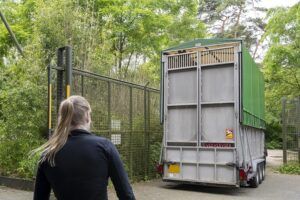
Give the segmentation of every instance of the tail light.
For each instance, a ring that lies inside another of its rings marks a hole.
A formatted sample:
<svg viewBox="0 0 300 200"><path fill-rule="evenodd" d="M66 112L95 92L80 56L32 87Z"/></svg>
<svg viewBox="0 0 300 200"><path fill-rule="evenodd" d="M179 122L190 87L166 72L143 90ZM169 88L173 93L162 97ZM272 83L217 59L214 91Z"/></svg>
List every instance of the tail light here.
<svg viewBox="0 0 300 200"><path fill-rule="evenodd" d="M163 173L163 164L157 164L156 168L157 174L158 172L161 176Z"/></svg>
<svg viewBox="0 0 300 200"><path fill-rule="evenodd" d="M241 181L247 181L247 173L243 170L245 169L240 169L239 172L239 176Z"/></svg>

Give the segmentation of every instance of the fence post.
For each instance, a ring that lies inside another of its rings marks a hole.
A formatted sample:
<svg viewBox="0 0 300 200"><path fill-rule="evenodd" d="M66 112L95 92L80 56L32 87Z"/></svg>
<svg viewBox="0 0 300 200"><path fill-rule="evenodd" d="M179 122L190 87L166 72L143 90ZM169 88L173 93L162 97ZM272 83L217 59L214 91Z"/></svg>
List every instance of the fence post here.
<svg viewBox="0 0 300 200"><path fill-rule="evenodd" d="M286 101L287 101L285 97L283 97L282 100L282 131L283 147L283 163L286 164L287 164L287 136L286 119Z"/></svg>
<svg viewBox="0 0 300 200"><path fill-rule="evenodd" d="M109 132L108 135L109 133L109 138L111 138L111 82L109 81L107 81L108 85L108 128Z"/></svg>
<svg viewBox="0 0 300 200"><path fill-rule="evenodd" d="M296 126L296 130L297 136L296 134L297 139L298 155L298 162L300 165L300 97L298 97L296 103L296 120L295 118Z"/></svg>
<svg viewBox="0 0 300 200"><path fill-rule="evenodd" d="M129 113L129 123L130 127L129 144L129 157L130 155L129 162L130 162L129 165L129 173L131 174L129 174L131 181L132 179L133 174L132 172L133 168L132 170L133 163L132 146L132 140L133 124L133 101L132 103L133 99L132 92L132 88L131 86L129 87L130 91L130 96Z"/></svg>
<svg viewBox="0 0 300 200"><path fill-rule="evenodd" d="M51 75L51 66L49 65L47 70L48 76L48 137L52 136L51 135L52 117L52 92Z"/></svg>
<svg viewBox="0 0 300 200"><path fill-rule="evenodd" d="M67 98L71 95L71 91L72 75L72 50L71 46L67 46L65 47L66 55L66 63L65 67L66 73L66 98Z"/></svg>
<svg viewBox="0 0 300 200"><path fill-rule="evenodd" d="M147 87L149 83L150 82L147 82L144 87L144 167L145 177L149 178L147 177L148 175L148 162L147 164L148 158L147 149L148 145L147 136L147 128L148 130L147 125Z"/></svg>
<svg viewBox="0 0 300 200"><path fill-rule="evenodd" d="M58 71L57 69L57 103L56 101L57 110L56 110L58 114L59 107L61 102L63 98L63 63L64 65L63 58L63 52L64 48L62 47L57 50L57 65L59 69Z"/></svg>
<svg viewBox="0 0 300 200"><path fill-rule="evenodd" d="M84 77L85 76L81 75L81 95L84 96Z"/></svg>
<svg viewBox="0 0 300 200"><path fill-rule="evenodd" d="M147 171L146 173L149 178L149 171L150 163L149 165L150 155L150 91L147 91L147 99L148 97L147 101L148 105L147 106Z"/></svg>

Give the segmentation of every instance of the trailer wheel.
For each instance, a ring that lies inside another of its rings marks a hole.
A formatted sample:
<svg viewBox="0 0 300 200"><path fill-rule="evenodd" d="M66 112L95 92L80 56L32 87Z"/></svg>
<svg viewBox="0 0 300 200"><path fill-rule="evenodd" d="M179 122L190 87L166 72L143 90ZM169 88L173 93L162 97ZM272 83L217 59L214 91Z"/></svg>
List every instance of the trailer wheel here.
<svg viewBox="0 0 300 200"><path fill-rule="evenodd" d="M258 172L257 170L257 172L259 175L259 184L261 184L263 180L263 163L259 163L257 167Z"/></svg>
<svg viewBox="0 0 300 200"><path fill-rule="evenodd" d="M256 173L254 177L250 179L249 183L250 187L255 188L257 188L259 185L259 168L257 168L258 171Z"/></svg>
<svg viewBox="0 0 300 200"><path fill-rule="evenodd" d="M265 168L266 166L264 161L262 164L262 169L261 167L262 173L262 180L266 179L265 178Z"/></svg>

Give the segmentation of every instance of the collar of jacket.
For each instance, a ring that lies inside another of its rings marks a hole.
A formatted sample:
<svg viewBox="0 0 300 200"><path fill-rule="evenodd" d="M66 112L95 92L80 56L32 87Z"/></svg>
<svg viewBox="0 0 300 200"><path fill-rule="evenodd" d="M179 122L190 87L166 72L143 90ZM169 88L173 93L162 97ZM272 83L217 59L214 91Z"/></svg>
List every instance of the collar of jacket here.
<svg viewBox="0 0 300 200"><path fill-rule="evenodd" d="M70 134L71 136L75 136L85 134L89 134L90 135L92 134L88 131L83 129L75 129L71 131Z"/></svg>

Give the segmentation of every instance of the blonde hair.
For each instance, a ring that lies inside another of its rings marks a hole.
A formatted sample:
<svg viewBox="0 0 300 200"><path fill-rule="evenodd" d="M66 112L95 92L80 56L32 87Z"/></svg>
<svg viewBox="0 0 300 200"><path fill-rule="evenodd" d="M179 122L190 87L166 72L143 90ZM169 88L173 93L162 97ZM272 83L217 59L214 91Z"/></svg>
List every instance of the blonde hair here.
<svg viewBox="0 0 300 200"><path fill-rule="evenodd" d="M57 153L66 143L71 130L77 127L84 127L88 130L87 124L89 125L90 121L89 120L89 113L92 111L88 102L84 97L78 96L70 96L70 97L61 102L59 109L58 118L58 122L53 134L52 134L47 142L40 147L34 150L33 153L40 153L42 154L40 162L48 161L52 167L55 166L55 157Z"/></svg>

